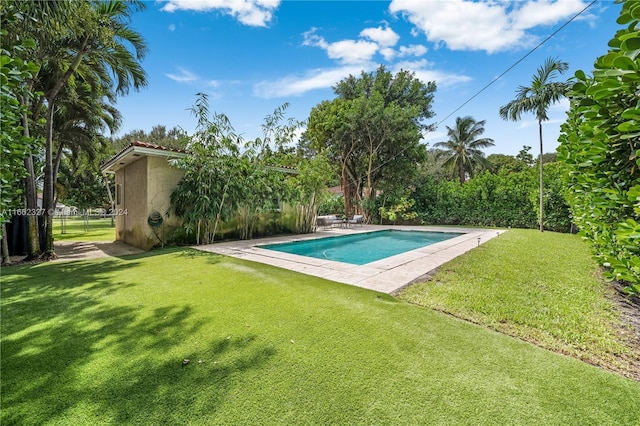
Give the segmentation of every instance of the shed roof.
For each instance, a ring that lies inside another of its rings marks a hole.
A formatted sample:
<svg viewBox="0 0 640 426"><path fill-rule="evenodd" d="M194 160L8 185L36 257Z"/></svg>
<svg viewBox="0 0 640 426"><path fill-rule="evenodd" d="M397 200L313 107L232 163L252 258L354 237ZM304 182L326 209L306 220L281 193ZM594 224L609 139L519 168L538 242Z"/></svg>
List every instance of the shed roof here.
<svg viewBox="0 0 640 426"><path fill-rule="evenodd" d="M134 141L102 165L101 170L102 173L114 173L120 169L144 156L151 156L173 158L180 158L192 155L188 151L165 147L159 145L138 141ZM300 173L296 168L289 166L271 165L266 167L285 173L294 174Z"/></svg>
<svg viewBox="0 0 640 426"><path fill-rule="evenodd" d="M187 151L171 148L169 148L154 144L138 141L134 141L102 165L101 170L102 173L113 173L120 169L144 156L149 156L173 158L180 158L189 155Z"/></svg>

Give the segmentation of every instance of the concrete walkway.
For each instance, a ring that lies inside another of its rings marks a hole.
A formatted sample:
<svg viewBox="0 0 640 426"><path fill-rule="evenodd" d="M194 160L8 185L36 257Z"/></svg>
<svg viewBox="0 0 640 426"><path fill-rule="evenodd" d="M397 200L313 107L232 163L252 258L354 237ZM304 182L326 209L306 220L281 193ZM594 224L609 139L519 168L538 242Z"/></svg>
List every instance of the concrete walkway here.
<svg viewBox="0 0 640 426"><path fill-rule="evenodd" d="M144 250L133 247L120 241L106 242L88 242L66 241L61 241L54 244L55 251L58 257L55 261L84 260L111 257L119 257L132 254L144 253Z"/></svg>
<svg viewBox="0 0 640 426"><path fill-rule="evenodd" d="M312 234L210 244L193 248L280 267L305 274L319 277L342 283L361 287L385 293L392 294L443 264L491 239L499 236L505 230L470 229L438 227L386 226L366 225L362 227L357 226L351 229L338 229L322 230ZM359 266L346 263L307 257L259 248L257 245L314 239L323 237L374 231L385 229L394 229L451 232L463 232L464 235L411 251Z"/></svg>

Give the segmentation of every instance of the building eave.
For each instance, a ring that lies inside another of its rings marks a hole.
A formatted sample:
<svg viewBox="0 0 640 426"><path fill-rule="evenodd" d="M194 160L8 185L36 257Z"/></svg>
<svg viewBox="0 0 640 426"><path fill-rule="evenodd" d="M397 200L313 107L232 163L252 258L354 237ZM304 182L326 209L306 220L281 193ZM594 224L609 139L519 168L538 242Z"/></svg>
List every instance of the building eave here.
<svg viewBox="0 0 640 426"><path fill-rule="evenodd" d="M142 146L132 143L110 159L101 166L101 173L114 173L120 169L144 157L182 158L190 155L189 153L181 151L167 149L162 147L151 147L151 145L147 144L149 146Z"/></svg>

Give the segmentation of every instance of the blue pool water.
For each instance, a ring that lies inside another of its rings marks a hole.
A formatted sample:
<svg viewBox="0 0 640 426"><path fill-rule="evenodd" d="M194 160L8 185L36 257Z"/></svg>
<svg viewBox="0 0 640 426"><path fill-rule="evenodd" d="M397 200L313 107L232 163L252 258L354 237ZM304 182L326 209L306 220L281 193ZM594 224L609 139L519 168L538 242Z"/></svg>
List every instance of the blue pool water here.
<svg viewBox="0 0 640 426"><path fill-rule="evenodd" d="M454 233L392 230L384 230L357 234L323 238L311 240L265 245L258 246L261 248L299 255L348 263L356 265L361 265L426 246L462 235L461 233Z"/></svg>

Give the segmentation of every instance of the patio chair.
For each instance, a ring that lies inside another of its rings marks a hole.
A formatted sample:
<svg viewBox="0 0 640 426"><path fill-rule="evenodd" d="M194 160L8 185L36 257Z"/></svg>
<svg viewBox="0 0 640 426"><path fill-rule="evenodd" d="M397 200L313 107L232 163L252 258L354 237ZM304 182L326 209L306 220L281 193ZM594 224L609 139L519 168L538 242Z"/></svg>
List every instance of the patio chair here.
<svg viewBox="0 0 640 426"><path fill-rule="evenodd" d="M354 215L352 218L347 220L347 222L349 225L349 226L357 224L363 225L363 221L364 217L363 215Z"/></svg>
<svg viewBox="0 0 640 426"><path fill-rule="evenodd" d="M316 220L316 226L321 227L326 230L331 228L338 223L342 223L342 220L339 220L336 215L326 215L322 216L318 216Z"/></svg>

